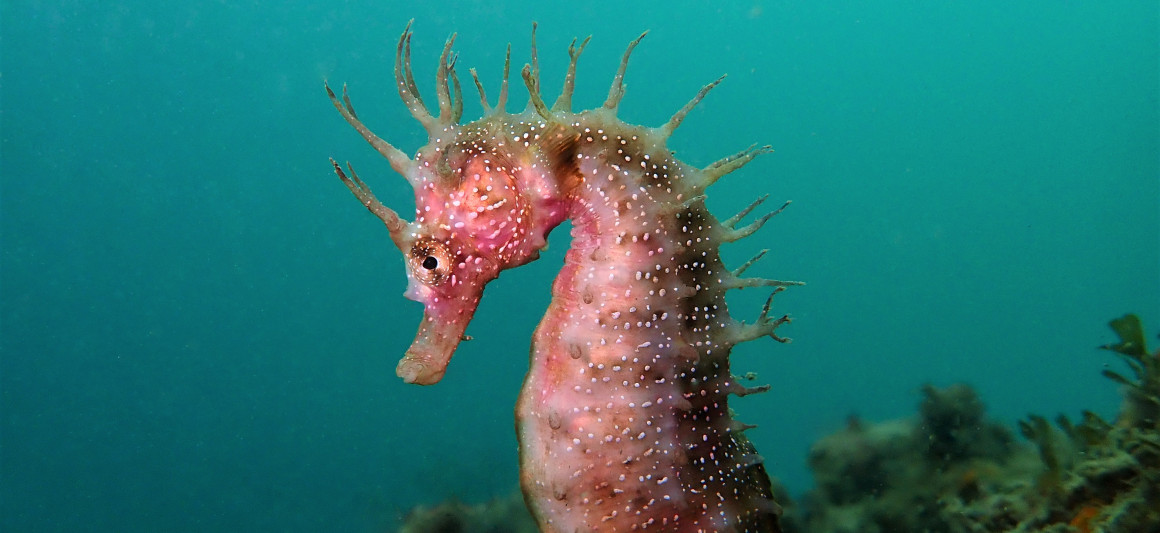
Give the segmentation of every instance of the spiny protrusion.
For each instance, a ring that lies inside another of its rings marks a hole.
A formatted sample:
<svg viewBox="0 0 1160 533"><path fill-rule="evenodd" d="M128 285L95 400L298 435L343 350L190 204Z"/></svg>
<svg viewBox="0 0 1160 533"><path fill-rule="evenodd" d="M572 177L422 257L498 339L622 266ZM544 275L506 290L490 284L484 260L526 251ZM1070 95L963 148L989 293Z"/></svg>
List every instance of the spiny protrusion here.
<svg viewBox="0 0 1160 533"><path fill-rule="evenodd" d="M529 105L535 108L538 114L545 119L551 119L551 114L542 98L539 88L540 84L538 60L538 54L536 40L536 32L538 24L533 21L531 40L531 62L523 67L521 73L529 93Z"/></svg>
<svg viewBox="0 0 1160 533"><path fill-rule="evenodd" d="M576 39L573 40L568 49L570 60L562 91L557 100L552 107L552 111L560 111L571 112L572 98L574 90L575 76L578 60L584 49L590 41L591 37L590 35L583 40L578 48L576 46Z"/></svg>
<svg viewBox="0 0 1160 533"><path fill-rule="evenodd" d="M411 47L410 42L412 33L410 29L413 19L407 25L399 40L397 47L394 73L400 97L408 108L414 118L420 122L429 132L435 130L436 122L423 102L414 79L411 67Z"/></svg>
<svg viewBox="0 0 1160 533"><path fill-rule="evenodd" d="M462 89L456 71L453 69L459 54L455 54L451 59L448 67L453 89L453 108L450 122L454 124L458 124L462 118L463 112L463 106Z"/></svg>
<svg viewBox="0 0 1160 533"><path fill-rule="evenodd" d="M403 66L408 90L426 111L426 106L422 99L419 91L412 71L411 56L411 45L412 33L409 29L414 20L412 18L401 37L406 39ZM396 66L398 65L398 49L397 51Z"/></svg>
<svg viewBox="0 0 1160 533"><path fill-rule="evenodd" d="M765 201L767 200L769 195L767 194L758 198L745 208L740 211L732 217L722 222L722 226L730 229L734 228L737 223Z"/></svg>
<svg viewBox="0 0 1160 533"><path fill-rule="evenodd" d="M703 170L706 176L706 182L701 185L702 188L706 188L723 176L737 170L752 160L759 155L773 151L772 147L767 145L759 147L755 144L740 152L717 161L707 167Z"/></svg>
<svg viewBox="0 0 1160 533"><path fill-rule="evenodd" d="M538 50L536 38L536 34L538 26L537 22L533 22L532 27L530 51L530 66L525 64L525 70L529 70L529 73L525 73L525 82L530 91L540 94L539 87L540 81L538 59ZM527 82L530 78L531 82Z"/></svg>
<svg viewBox="0 0 1160 533"><path fill-rule="evenodd" d="M522 70L522 75L529 92L529 104L534 107L538 114L545 119L552 119L552 113L547 107L541 95L538 90L538 82L533 67L526 64Z"/></svg>
<svg viewBox="0 0 1160 533"><path fill-rule="evenodd" d="M737 468L742 469L751 467L757 465L764 464L765 460L761 455L754 453L746 453L737 458Z"/></svg>
<svg viewBox="0 0 1160 533"><path fill-rule="evenodd" d="M470 68L469 70L479 94L482 108L484 115L488 115L491 114L491 108L488 102L485 90L478 76L476 69Z"/></svg>
<svg viewBox="0 0 1160 533"><path fill-rule="evenodd" d="M508 94L511 50L511 44L509 43L506 49L504 66L500 94L494 112L501 113L505 112Z"/></svg>
<svg viewBox="0 0 1160 533"><path fill-rule="evenodd" d="M666 138L670 137L677 127L681 124L688 114L710 91L724 80L726 76L722 75L721 77L703 87L694 98L673 115L668 122L660 128L660 134Z"/></svg>
<svg viewBox="0 0 1160 533"><path fill-rule="evenodd" d="M778 287L782 288L790 286L800 286L805 284L805 282L762 278L745 278L731 277L726 279L722 280L721 285L728 290L731 289L740 289L758 287Z"/></svg>
<svg viewBox="0 0 1160 533"><path fill-rule="evenodd" d="M624 95L625 91L623 81L630 56L634 49L649 32L645 31L636 39L629 44L624 54L616 75L612 83L608 97L604 105L605 108L615 111Z"/></svg>
<svg viewBox="0 0 1160 533"><path fill-rule="evenodd" d="M770 251L767 249L763 249L747 261L742 265L736 269L732 271L733 276L739 277L754 264Z"/></svg>
<svg viewBox="0 0 1160 533"><path fill-rule="evenodd" d="M359 178L351 165L346 163L350 173L349 177L344 173L340 165L332 157L331 162L337 175L365 207L383 221L387 228L393 241L400 250L405 250L406 232L408 225L398 214L378 201L367 185Z"/></svg>
<svg viewBox="0 0 1160 533"><path fill-rule="evenodd" d="M766 222L774 216L782 212L792 201L786 201L782 206L775 210L764 215L755 221L741 228L732 230L721 237L724 242L733 242L746 237L752 234L762 227Z"/></svg>
<svg viewBox="0 0 1160 533"><path fill-rule="evenodd" d="M449 72L453 67L454 59L451 55L451 49L457 34L452 33L447 40L440 56L438 69L436 75L436 84L437 96L439 107L439 121L445 123L452 114L452 107L451 94L449 86Z"/></svg>
<svg viewBox="0 0 1160 533"><path fill-rule="evenodd" d="M726 389L726 392L741 397L757 393L763 393L771 390L771 385L767 384L753 387L747 387L735 381L729 383Z"/></svg>
<svg viewBox="0 0 1160 533"><path fill-rule="evenodd" d="M481 104L484 116L489 116L497 113L501 113L505 111L507 100L510 69L511 47L510 42L506 49L503 73L499 96L495 109L489 105L485 90L478 76L477 71L473 68L469 69L480 97ZM461 118L462 108L461 103L458 107L460 116L456 116L456 122ZM533 27L533 45L534 43L534 25ZM455 76L453 69L450 75ZM456 79L456 86L458 90L458 82Z"/></svg>
<svg viewBox="0 0 1160 533"><path fill-rule="evenodd" d="M759 513L778 516L782 515L783 511L782 507L775 500L762 498L762 499L757 500L754 512Z"/></svg>
<svg viewBox="0 0 1160 533"><path fill-rule="evenodd" d="M372 132L358 119L349 98L346 85L343 86L343 97L341 102L325 81L324 87L334 106L340 113L360 134L366 140L382 155L387 159L394 170L405 177L411 176L414 163L407 155Z"/></svg>
<svg viewBox="0 0 1160 533"><path fill-rule="evenodd" d="M703 205L708 196L704 194L697 194L688 196L678 195L676 199L679 201L664 204L659 209L660 215L676 215L678 218L684 216L686 212L698 205Z"/></svg>
<svg viewBox="0 0 1160 533"><path fill-rule="evenodd" d="M742 433L751 429L755 429L758 425L744 423L737 420L733 419L730 423L729 431L735 433Z"/></svg>
<svg viewBox="0 0 1160 533"><path fill-rule="evenodd" d="M703 194L691 196L682 201L673 211L677 213L683 212L696 205L701 204L707 199L707 195Z"/></svg>
<svg viewBox="0 0 1160 533"><path fill-rule="evenodd" d="M783 291L785 286L778 286L768 297L757 320L752 324L738 323L728 328L729 338L724 340L731 344L736 344L749 341L768 336L781 343L789 343L791 339L776 335L775 330L780 326L791 321L788 315L784 315L775 319L768 317L773 298L779 292ZM790 284L803 284L799 282L791 282Z"/></svg>

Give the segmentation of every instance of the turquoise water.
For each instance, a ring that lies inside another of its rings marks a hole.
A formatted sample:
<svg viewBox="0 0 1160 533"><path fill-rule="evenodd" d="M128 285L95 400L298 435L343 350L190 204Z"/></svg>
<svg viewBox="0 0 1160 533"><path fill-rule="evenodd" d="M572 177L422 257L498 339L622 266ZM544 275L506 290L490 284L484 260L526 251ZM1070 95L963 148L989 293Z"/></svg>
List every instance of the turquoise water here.
<svg viewBox="0 0 1160 533"><path fill-rule="evenodd" d="M543 85L559 86L571 37L594 35L579 69L577 106L600 105L626 42L649 29L630 66L624 119L660 125L704 84L725 72L730 77L690 116L672 143L684 160L702 165L758 141L777 149L711 189L710 205L726 216L764 192L795 203L757 235L725 252L734 265L762 247L775 250L750 272L810 283L779 295L775 311L792 313L792 344L752 343L736 350L735 371L755 371L774 391L734 402L772 472L797 493L811 486L804 462L809 443L841 426L851 413L877 420L911 414L923 383L971 382L997 417L1010 422L1029 413L1115 412L1118 394L1098 372L1115 359L1093 347L1114 340L1105 321L1130 310L1160 331L1160 9L1155 2L886 2L578 3L552 8L505 2L419 7L414 2L11 2L0 3L0 410L0 529L7 531L388 531L409 506L455 496L472 502L515 490L517 481L512 409L527 362L526 348L568 242L558 230L544 259L494 282L443 383L427 388L404 385L393 372L421 317L418 305L403 299L404 271L386 233L333 176L327 158L349 159L387 205L410 212L409 189L333 110L321 82L348 83L360 116L382 136L409 152L424 141L390 82L394 39L414 17L416 73L429 96L436 56L446 36L456 30L460 67L476 67L494 99L508 41L517 67L527 60L529 23L538 19ZM735 314L756 317L765 294L753 291L732 299ZM524 93L517 82L512 109L523 108ZM466 116L478 116L469 96Z"/></svg>

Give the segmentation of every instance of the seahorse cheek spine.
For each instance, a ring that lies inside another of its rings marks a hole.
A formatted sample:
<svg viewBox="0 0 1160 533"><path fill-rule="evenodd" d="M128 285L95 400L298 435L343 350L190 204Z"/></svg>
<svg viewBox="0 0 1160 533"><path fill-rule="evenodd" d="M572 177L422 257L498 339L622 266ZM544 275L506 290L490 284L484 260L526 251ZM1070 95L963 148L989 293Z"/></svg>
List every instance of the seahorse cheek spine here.
<svg viewBox="0 0 1160 533"><path fill-rule="evenodd" d="M431 384L439 381L478 304L484 286L502 270L536 259L549 231L567 218L573 219L573 244L552 289L554 298L533 339L530 367L516 411L521 458L521 482L528 505L543 531L777 531L778 510L761 459L741 433L749 427L732 420L727 398L764 390L740 386L730 372L728 354L736 343L766 336L785 341L773 331L789 317L769 318L769 300L754 324L745 324L730 317L724 298L727 289L762 286L781 288L794 282L739 277L764 252L734 271L726 270L719 257L719 245L752 234L779 209L740 229L736 224L765 198L726 221L718 221L704 206L704 190L718 178L741 167L768 148L750 148L699 170L675 160L664 144L689 111L719 80L707 86L665 125L652 129L622 123L616 116L629 54L640 39L629 45L604 107L574 115L569 109L576 62L584 46L570 48L571 61L562 94L550 110L541 98L533 34L532 63L522 70L530 95L529 109L520 115L506 114L507 67L498 105L493 110L476 79L486 117L461 127L461 97L447 41L437 75L439 116L433 116L419 97L409 68L410 27L399 40L395 73L401 97L432 138L413 160L369 131L357 117L344 90L342 101L327 87L335 107L411 183L416 193L416 222L408 223L378 201L351 168L349 178L335 162L335 171L361 202L384 222L406 261L410 282L406 296L424 303L426 312L415 341L399 365L398 374L408 383Z"/></svg>

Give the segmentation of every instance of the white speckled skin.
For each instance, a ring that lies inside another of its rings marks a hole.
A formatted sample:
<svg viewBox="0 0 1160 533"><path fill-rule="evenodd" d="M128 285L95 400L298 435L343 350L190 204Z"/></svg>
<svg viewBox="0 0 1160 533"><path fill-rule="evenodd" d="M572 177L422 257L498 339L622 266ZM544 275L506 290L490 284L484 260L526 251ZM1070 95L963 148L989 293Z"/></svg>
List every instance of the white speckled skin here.
<svg viewBox="0 0 1160 533"><path fill-rule="evenodd" d="M573 245L553 286L553 300L534 337L529 370L516 410L524 497L543 531L778 531L778 510L760 457L741 433L745 426L731 420L728 397L759 391L738 385L729 370L729 351L737 343L769 335L788 318L769 319L767 306L756 323L745 325L729 316L724 292L731 288L786 285L774 280L742 279L721 264L718 245L749 235L769 218L735 229L738 217L720 222L704 208L704 191L715 179L742 166L765 149L749 149L701 170L679 162L664 143L689 110L715 83L660 129L623 124L616 116L628 52L604 107L577 114L569 112L576 48L562 98L549 110L540 97L535 55L523 75L533 97L528 110L517 116L502 111L507 82L498 106L477 122L459 126L458 84L445 47L439 74L439 118L432 117L418 96L409 74L409 30L400 40L396 74L403 99L428 130L432 141L412 160L371 133L360 123L344 93L342 103L330 92L336 107L416 188L417 219L409 224L378 202L357 176L335 169L363 204L382 219L407 260L410 282L406 296L424 303L426 312L415 341L399 365L399 375L411 383L430 384L439 381L477 305L484 286L502 270L535 260L549 232L567 218L573 220Z"/></svg>
<svg viewBox="0 0 1160 533"><path fill-rule="evenodd" d="M577 150L583 182L575 193L573 244L553 288L553 300L534 337L530 369L517 408L524 495L546 531L630 531L648 527L660 531L770 531L777 521L768 479L751 446L736 432L728 411L728 394L734 389L728 357L737 329L723 300L730 275L718 258L719 224L698 199L684 208L681 203L698 195L697 184L706 181L700 171L673 159L659 136L651 130L621 123L608 113L596 110L575 118L582 133Z"/></svg>

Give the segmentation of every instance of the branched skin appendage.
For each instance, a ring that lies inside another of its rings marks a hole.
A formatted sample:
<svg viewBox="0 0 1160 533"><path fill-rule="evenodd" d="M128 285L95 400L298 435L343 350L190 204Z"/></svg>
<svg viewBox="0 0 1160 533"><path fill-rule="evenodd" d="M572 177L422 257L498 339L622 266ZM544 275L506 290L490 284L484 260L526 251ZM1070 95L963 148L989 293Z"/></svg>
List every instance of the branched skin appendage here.
<svg viewBox="0 0 1160 533"><path fill-rule="evenodd" d="M341 99L327 88L336 108L412 184L416 195L416 219L408 223L378 201L353 171L335 170L360 201L384 222L405 258L410 283L405 296L425 304L425 315L415 340L398 367L398 375L409 383L432 384L439 381L478 304L484 286L503 270L535 260L551 230L566 219L573 220L573 244L552 289L553 300L534 337L530 366L516 411L521 454L521 482L526 501L543 531L778 531L778 511L761 458L741 432L750 427L732 419L728 398L768 389L743 387L730 372L728 355L734 344L767 336L785 343L774 331L789 317L769 317L769 300L752 324L731 317L724 301L726 290L767 285L777 291L796 282L739 277L760 255L732 272L721 263L719 246L751 234L780 209L742 227L736 224L765 198L722 222L704 208L705 188L769 149L752 147L700 170L676 160L665 143L695 104L720 80L708 85L666 124L654 129L625 123L616 117L629 55L640 39L629 45L604 106L576 114L570 110L576 62L587 41L570 48L571 62L561 96L550 109L541 96L533 32L532 62L521 72L531 95L528 109L516 116L505 112L508 65L497 105L492 109L477 79L485 117L461 126L462 102L449 39L437 70L438 116L433 116L418 94L410 67L410 27L399 40L395 73L401 97L429 133L430 141L413 160L369 131L358 118L344 91Z"/></svg>

